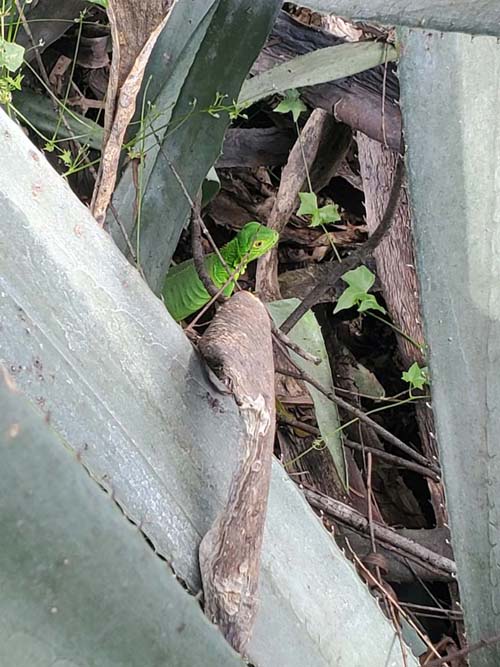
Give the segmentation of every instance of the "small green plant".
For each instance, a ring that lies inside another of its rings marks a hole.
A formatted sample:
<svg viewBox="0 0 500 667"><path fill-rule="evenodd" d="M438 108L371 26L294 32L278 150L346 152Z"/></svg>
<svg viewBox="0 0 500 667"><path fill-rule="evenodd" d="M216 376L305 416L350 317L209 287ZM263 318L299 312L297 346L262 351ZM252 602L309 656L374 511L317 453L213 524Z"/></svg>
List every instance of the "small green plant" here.
<svg viewBox="0 0 500 667"><path fill-rule="evenodd" d="M335 308L334 313L357 306L359 312L365 312L369 310L376 310L386 314L385 309L377 302L376 297L372 294L368 294L375 281L375 276L367 267L362 265L356 269L347 272L341 277L348 285L338 300Z"/></svg>
<svg viewBox="0 0 500 667"><path fill-rule="evenodd" d="M409 384L409 391L410 397L412 394L412 390L417 389L422 390L425 384L428 384L428 367L420 367L417 362L414 362L410 368L402 373L402 379Z"/></svg>
<svg viewBox="0 0 500 667"><path fill-rule="evenodd" d="M381 317L372 311L379 311L386 315L386 310L378 303L376 297L368 293L375 281L375 276L367 267L362 265L356 269L347 272L341 277L348 285L338 300L333 313L356 306L359 313L366 313L372 317L379 320L390 327L396 332L410 342L419 350L423 351L424 347L413 339L407 334L392 323Z"/></svg>
<svg viewBox="0 0 500 667"><path fill-rule="evenodd" d="M12 98L12 92L15 90L21 90L21 83L23 79L23 75L19 73L14 77L10 76L10 75L6 73L0 76L0 104L7 105L11 104Z"/></svg>
<svg viewBox="0 0 500 667"><path fill-rule="evenodd" d="M300 216L304 215L311 216L309 226L312 227L322 226L329 223L338 222L341 218L337 208L333 203L322 207L318 207L317 197L314 192L300 192L299 196L301 204L296 214Z"/></svg>
<svg viewBox="0 0 500 667"><path fill-rule="evenodd" d="M14 2L7 3L6 0L2 0L0 8L0 104L9 105L12 100L12 91L21 89L21 82L23 78L20 72L15 76L12 75L22 66L24 59L25 51L24 47L15 43L15 38L19 25L19 21L10 20L14 13L15 9Z"/></svg>
<svg viewBox="0 0 500 667"><path fill-rule="evenodd" d="M296 124L302 112L306 110L306 105L303 103L297 90L293 89L286 91L285 96L283 99L274 110L274 112L283 114L292 113L293 120Z"/></svg>
<svg viewBox="0 0 500 667"><path fill-rule="evenodd" d="M338 222L341 218L338 209L333 203L322 207L318 207L317 195L314 193L303 149L301 133L298 124L298 120L302 112L306 110L306 106L302 101L297 90L293 89L287 91L284 98L274 110L276 113L291 113L295 124L304 162L309 192L299 192L300 206L297 211L297 215L302 216L310 216L310 227L314 227L321 226L326 234L339 261L341 261L340 257L330 234L325 226L327 223Z"/></svg>
<svg viewBox="0 0 500 667"><path fill-rule="evenodd" d="M96 5L97 5L105 9L109 8L108 7L108 0L88 0L86 1Z"/></svg>
<svg viewBox="0 0 500 667"><path fill-rule="evenodd" d="M249 103L243 103L239 104L233 100L233 103L229 105L223 102L229 95L217 92L214 102L210 106L203 110L201 110L216 118L219 118L221 112L226 112L231 120L235 120L239 117L247 119L247 115L243 112L248 108Z"/></svg>

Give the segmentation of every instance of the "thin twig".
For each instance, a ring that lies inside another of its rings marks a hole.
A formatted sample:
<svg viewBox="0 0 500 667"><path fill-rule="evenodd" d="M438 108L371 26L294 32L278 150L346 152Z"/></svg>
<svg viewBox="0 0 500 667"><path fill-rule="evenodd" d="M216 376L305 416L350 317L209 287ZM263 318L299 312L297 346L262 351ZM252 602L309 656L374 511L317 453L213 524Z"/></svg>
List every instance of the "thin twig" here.
<svg viewBox="0 0 500 667"><path fill-rule="evenodd" d="M360 421L361 421L378 433L384 440L397 447L425 467L439 474L439 469L427 459L373 420L361 410L329 391L308 374L300 368L290 358L290 362L294 365L297 370L293 371L281 368L276 368L276 372L301 380L306 382L314 387L333 402L352 414Z"/></svg>
<svg viewBox="0 0 500 667"><path fill-rule="evenodd" d="M412 603L400 602L401 606L410 610L414 613L415 616L425 616L433 618L445 618L449 620L463 620L463 613L459 611L455 611L441 607L434 607Z"/></svg>
<svg viewBox="0 0 500 667"><path fill-rule="evenodd" d="M385 103L386 89L387 75L388 63L386 58L384 64L382 87L382 93L381 116L382 129L383 145L387 148L388 146L387 139L385 127ZM386 57L387 55L387 45L386 43L385 52Z"/></svg>
<svg viewBox="0 0 500 667"><path fill-rule="evenodd" d="M350 440L345 440L344 444L352 449L372 454L374 456L393 464L398 467L407 469L417 473L423 476L432 478L436 482L440 482L440 476L433 470L426 467L376 448L368 447L352 441Z"/></svg>
<svg viewBox="0 0 500 667"><path fill-rule="evenodd" d="M372 553L376 553L377 549L373 519L373 505L372 482L372 455L369 451L367 455L367 505L369 533ZM380 567L376 564L375 569L378 581L382 581L380 571Z"/></svg>
<svg viewBox="0 0 500 667"><path fill-rule="evenodd" d="M136 266L136 267L144 281L147 282L144 272L140 264L137 259L137 256L134 249L127 232L112 201L110 203L110 209L113 216L120 229L126 244L129 252Z"/></svg>
<svg viewBox="0 0 500 667"><path fill-rule="evenodd" d="M319 302L326 291L335 285L344 273L355 268L364 262L373 252L390 228L400 199L404 168L403 158L399 157L394 176L392 188L384 215L376 230L362 246L349 257L343 260L342 264L335 264L330 275L325 281L313 288L299 305L289 316L281 326L281 330L287 334L312 306Z"/></svg>
<svg viewBox="0 0 500 667"><path fill-rule="evenodd" d="M373 522L373 531L375 536L381 544L399 549L408 558L415 561L422 567L443 573L447 576L455 577L457 569L454 561L431 550L406 537L402 536L392 529ZM303 487L303 493L310 504L335 518L355 530L365 535L369 535L369 527L367 518L356 510L345 504L317 491Z"/></svg>
<svg viewBox="0 0 500 667"><path fill-rule="evenodd" d="M174 165L164 151L161 141L154 129L152 130L160 152L165 160L183 193L183 194L189 205L192 213L195 214L201 229L209 241L213 249L226 271L230 274L230 270L225 260L221 254L219 249L212 238L202 218L200 210L196 210L195 202L190 195L180 175ZM238 289L240 287L236 284Z"/></svg>
<svg viewBox="0 0 500 667"><path fill-rule="evenodd" d="M193 203L192 212L192 248L193 260L198 276L211 297L222 303L226 300L224 294L219 292L209 275L205 265L201 234L201 226L200 222L201 216L199 202Z"/></svg>
<svg viewBox="0 0 500 667"><path fill-rule="evenodd" d="M365 453L369 453L381 460L392 464L396 467L407 469L423 476L432 478L436 482L440 481L440 477L433 471L425 467L396 455L390 454L383 450L363 445L348 439L344 439L344 445L352 449ZM321 433L320 429L304 422L282 415L278 419L283 424L301 430L317 437L321 437Z"/></svg>
<svg viewBox="0 0 500 667"><path fill-rule="evenodd" d="M38 48L39 45L36 43L28 21L27 20L22 6L19 0L15 0L15 4L24 29L30 41L35 53L35 58L39 67L40 75L48 88L52 88L44 65Z"/></svg>
<svg viewBox="0 0 500 667"><path fill-rule="evenodd" d="M322 360L318 357L304 350L298 345L294 342L276 326L271 317L271 327L272 333L276 338L278 342L282 343L282 345L290 349L294 352L299 356L303 358L307 361L311 362L316 365L320 364Z"/></svg>
<svg viewBox="0 0 500 667"><path fill-rule="evenodd" d="M381 591L384 597L388 599L405 619L407 622L415 631L425 644L433 653L439 657L439 654L426 635L424 635L420 629L406 612L401 607L397 599L390 595L383 585L379 583L370 571L366 567L359 558L350 545L348 540L346 537L346 542L354 559L358 565L363 571L366 577L370 579L371 583Z"/></svg>
<svg viewBox="0 0 500 667"><path fill-rule="evenodd" d="M478 650L500 642L500 633L497 634L485 639L481 639L465 648L452 653L447 656L424 663L425 667L438 667L445 664L446 662L450 662L462 657L468 656L469 654Z"/></svg>

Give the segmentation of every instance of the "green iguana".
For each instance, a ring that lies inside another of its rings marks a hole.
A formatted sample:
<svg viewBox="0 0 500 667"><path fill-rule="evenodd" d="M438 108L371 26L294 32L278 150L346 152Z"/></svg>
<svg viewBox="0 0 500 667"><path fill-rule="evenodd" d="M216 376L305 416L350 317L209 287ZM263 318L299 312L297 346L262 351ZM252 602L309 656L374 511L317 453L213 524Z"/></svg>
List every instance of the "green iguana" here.
<svg viewBox="0 0 500 667"><path fill-rule="evenodd" d="M206 270L214 285L219 289L224 285L235 271L234 279L230 281L222 293L226 296L230 296L235 288L235 280L245 272L248 263L263 255L278 242L279 236L277 232L264 226L257 222L248 222L238 233L234 238L220 249L220 253L229 269L224 266L215 252L206 255L204 259ZM175 320L179 321L192 314L208 303L211 297L205 288L197 273L194 261L190 259L171 268L166 276L163 292L165 304L170 313Z"/></svg>

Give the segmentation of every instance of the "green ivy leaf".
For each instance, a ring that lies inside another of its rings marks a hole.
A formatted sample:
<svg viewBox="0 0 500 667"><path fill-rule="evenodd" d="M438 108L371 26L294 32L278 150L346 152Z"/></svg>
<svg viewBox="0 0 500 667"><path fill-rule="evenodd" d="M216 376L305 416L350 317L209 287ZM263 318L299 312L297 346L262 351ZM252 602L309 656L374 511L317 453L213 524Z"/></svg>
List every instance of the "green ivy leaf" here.
<svg viewBox="0 0 500 667"><path fill-rule="evenodd" d="M316 194L308 192L300 192L299 196L301 204L297 211L297 215L310 215L314 216L318 211L317 198Z"/></svg>
<svg viewBox="0 0 500 667"><path fill-rule="evenodd" d="M312 214L312 216L309 227L316 227L321 225L325 225L329 223L336 222L341 219L337 209L335 205L330 204L320 208L317 208Z"/></svg>
<svg viewBox="0 0 500 667"><path fill-rule="evenodd" d="M347 272L341 277L349 286L344 291L338 300L333 313L336 313L344 309L357 305L358 307L358 312L365 312L369 310L377 310L383 313L386 313L385 309L378 303L374 295L368 294L368 290L372 287L375 281L375 276L367 267L362 265L356 269Z"/></svg>
<svg viewBox="0 0 500 667"><path fill-rule="evenodd" d="M342 219L336 205L332 204L328 204L328 205L321 207L318 211L320 219L320 224L327 224L337 222Z"/></svg>
<svg viewBox="0 0 500 667"><path fill-rule="evenodd" d="M334 310L334 314L342 310L351 308L356 305L359 299L360 294L355 288L347 287L337 301L337 303Z"/></svg>
<svg viewBox="0 0 500 667"><path fill-rule="evenodd" d="M419 389L423 389L423 386L428 383L428 367L419 367L418 363L414 362L410 368L406 371L402 373L402 379L409 384L411 389L415 388Z"/></svg>
<svg viewBox="0 0 500 667"><path fill-rule="evenodd" d="M364 294L360 300L358 308L358 312L365 312L369 310L377 310L385 314L386 310L378 303L375 296L371 294Z"/></svg>
<svg viewBox="0 0 500 667"><path fill-rule="evenodd" d="M14 72L22 65L25 51L24 47L13 42L9 42L0 36L0 67L5 67L9 72Z"/></svg>
<svg viewBox="0 0 500 667"><path fill-rule="evenodd" d="M276 112L285 114L291 112L293 117L294 122L298 122L299 115L307 109L306 105L302 101L297 90L292 89L287 91L284 98L273 111Z"/></svg>
<svg viewBox="0 0 500 667"><path fill-rule="evenodd" d="M336 206L331 204L318 208L317 197L315 193L307 192L300 192L299 196L301 203L299 208L297 211L297 215L310 215L311 218L309 226L312 227L323 225L340 220L340 215Z"/></svg>
<svg viewBox="0 0 500 667"><path fill-rule="evenodd" d="M353 270L346 272L341 278L350 286L362 292L366 293L373 285L375 281L375 276L366 266L363 265Z"/></svg>

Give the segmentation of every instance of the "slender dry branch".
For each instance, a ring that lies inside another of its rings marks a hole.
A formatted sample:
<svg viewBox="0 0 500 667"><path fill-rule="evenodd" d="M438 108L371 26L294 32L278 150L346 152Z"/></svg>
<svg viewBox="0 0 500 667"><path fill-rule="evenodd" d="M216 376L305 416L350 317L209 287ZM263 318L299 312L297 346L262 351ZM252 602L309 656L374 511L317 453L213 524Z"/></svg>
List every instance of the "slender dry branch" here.
<svg viewBox="0 0 500 667"><path fill-rule="evenodd" d="M432 660L432 661L423 663L425 667L437 667L456 660L467 656L471 653L500 642L500 633L484 639L481 639L461 650L455 651L447 656Z"/></svg>
<svg viewBox="0 0 500 667"><path fill-rule="evenodd" d="M227 503L201 542L199 556L205 601L205 614L217 624L230 644L239 652L243 651L250 638L257 609L260 559L271 471L275 424L274 372L270 321L265 307L255 296L243 291L236 294L220 308L199 343L199 348L208 363L225 383L231 387L241 413L244 429L241 447L241 459L231 481Z"/></svg>
<svg viewBox="0 0 500 667"><path fill-rule="evenodd" d="M307 373L301 369L290 358L290 362L298 369L294 371L288 369L276 368L277 372L306 382L314 387L333 402L352 414L360 421L364 423L378 433L382 438L402 451L426 468L439 475L439 469L427 459L376 422L361 410L357 408L328 390Z"/></svg>
<svg viewBox="0 0 500 667"><path fill-rule="evenodd" d="M192 202L192 213L191 217L192 227L192 250L194 266L200 279L210 296L215 298L222 303L227 299L214 284L209 275L205 266L200 224L201 214L199 204Z"/></svg>
<svg viewBox="0 0 500 667"><path fill-rule="evenodd" d="M393 530L373 521L372 527L375 538L384 545L395 547L409 559L424 567L430 567L451 576L456 577L456 565L454 561L438 554L397 533ZM368 520L356 510L332 498L311 489L304 488L303 492L310 504L365 535L369 535L370 530Z"/></svg>

